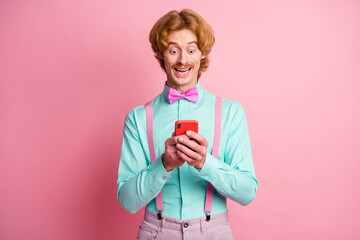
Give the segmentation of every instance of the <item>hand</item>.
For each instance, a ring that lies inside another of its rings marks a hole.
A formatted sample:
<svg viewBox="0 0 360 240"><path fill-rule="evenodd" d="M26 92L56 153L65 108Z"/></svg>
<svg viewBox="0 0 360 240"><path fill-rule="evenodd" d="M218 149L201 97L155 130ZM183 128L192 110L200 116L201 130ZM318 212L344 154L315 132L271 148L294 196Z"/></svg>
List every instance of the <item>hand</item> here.
<svg viewBox="0 0 360 240"><path fill-rule="evenodd" d="M194 166L195 168L200 169L202 168L205 162L206 158L208 143L206 139L201 135L195 132L191 131L187 131L185 136L183 135L179 136L178 140L178 144L176 144L177 152L177 154L181 161L186 161L190 166ZM192 139L194 140L190 140L190 138Z"/></svg>
<svg viewBox="0 0 360 240"><path fill-rule="evenodd" d="M175 136L175 132L173 132L172 137L167 139L165 142L165 151L162 155L162 161L164 166L167 171L171 171L174 169L183 165L185 161L181 159L177 153L177 150L176 145L180 136ZM188 138L184 135L182 135L183 138Z"/></svg>

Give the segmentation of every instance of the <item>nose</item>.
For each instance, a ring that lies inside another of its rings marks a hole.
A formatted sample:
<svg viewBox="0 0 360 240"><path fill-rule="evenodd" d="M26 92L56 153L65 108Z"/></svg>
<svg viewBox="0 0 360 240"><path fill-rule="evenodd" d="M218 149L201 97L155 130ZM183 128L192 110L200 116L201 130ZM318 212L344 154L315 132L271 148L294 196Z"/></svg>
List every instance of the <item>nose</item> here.
<svg viewBox="0 0 360 240"><path fill-rule="evenodd" d="M181 51L181 53L179 55L178 60L178 64L180 65L184 65L188 64L188 57L186 53L187 52Z"/></svg>

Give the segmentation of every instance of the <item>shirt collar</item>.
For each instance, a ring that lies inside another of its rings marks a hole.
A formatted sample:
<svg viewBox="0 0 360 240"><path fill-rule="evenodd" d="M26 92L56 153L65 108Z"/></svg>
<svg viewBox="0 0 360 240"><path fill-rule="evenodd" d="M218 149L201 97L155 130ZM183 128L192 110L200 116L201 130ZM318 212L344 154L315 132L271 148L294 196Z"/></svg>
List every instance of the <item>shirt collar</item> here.
<svg viewBox="0 0 360 240"><path fill-rule="evenodd" d="M199 96L198 101L198 102L200 101L203 94L203 90L200 84L200 83L199 79L195 87L197 88ZM167 97L169 88L166 83L166 81L164 84L163 95L167 102L169 103Z"/></svg>

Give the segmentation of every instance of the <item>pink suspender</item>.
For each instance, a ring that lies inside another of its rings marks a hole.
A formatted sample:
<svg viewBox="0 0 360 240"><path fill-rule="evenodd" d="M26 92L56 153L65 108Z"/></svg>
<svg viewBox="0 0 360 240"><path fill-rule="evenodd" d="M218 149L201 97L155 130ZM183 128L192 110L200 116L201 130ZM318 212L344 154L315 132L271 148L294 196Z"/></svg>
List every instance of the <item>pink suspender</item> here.
<svg viewBox="0 0 360 240"><path fill-rule="evenodd" d="M156 160L156 156L154 143L153 132L153 111L152 107L151 102L149 102L145 105L146 111L147 133L148 137L149 148L150 154L150 158L152 163ZM163 202L162 196L162 192L160 191L156 198L156 204L158 212L158 218L161 219L162 219Z"/></svg>
<svg viewBox="0 0 360 240"><path fill-rule="evenodd" d="M220 97L216 96L215 111L215 119L214 136L212 154L215 158L218 158L218 154L220 142L221 132L221 128L222 108L222 101ZM212 205L213 194L214 188L210 182L208 182L205 202L205 206L206 220L208 221L210 220L210 216Z"/></svg>
<svg viewBox="0 0 360 240"><path fill-rule="evenodd" d="M220 97L216 97L215 110L215 119L214 136L212 154L216 159L218 156L219 146L220 142L221 130L222 105L222 100ZM149 103L145 104L146 112L147 132L149 145L150 157L152 163L156 160L156 156L154 143L153 132L153 113L152 106L151 102L147 102ZM213 193L214 187L208 181L205 203L206 222L210 220L210 216L212 205ZM156 204L158 212L158 219L162 219L163 204L162 195L161 191L156 198Z"/></svg>

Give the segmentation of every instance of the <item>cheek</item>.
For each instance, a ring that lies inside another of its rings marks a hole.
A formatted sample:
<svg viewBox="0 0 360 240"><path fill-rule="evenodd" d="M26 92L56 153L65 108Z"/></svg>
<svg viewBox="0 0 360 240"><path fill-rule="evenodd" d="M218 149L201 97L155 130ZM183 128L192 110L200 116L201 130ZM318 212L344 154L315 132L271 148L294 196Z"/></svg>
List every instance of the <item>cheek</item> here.
<svg viewBox="0 0 360 240"><path fill-rule="evenodd" d="M173 59L169 58L168 58L164 60L165 64L166 69L167 68L171 68L174 64L174 63Z"/></svg>
<svg viewBox="0 0 360 240"><path fill-rule="evenodd" d="M164 60L164 63L166 70L170 65L168 60Z"/></svg>
<svg viewBox="0 0 360 240"><path fill-rule="evenodd" d="M168 62L166 64L165 62L165 67L168 71L169 70L172 68L172 64Z"/></svg>
<svg viewBox="0 0 360 240"><path fill-rule="evenodd" d="M194 62L196 66L200 66L201 60L200 56L198 59L197 57L194 61Z"/></svg>

